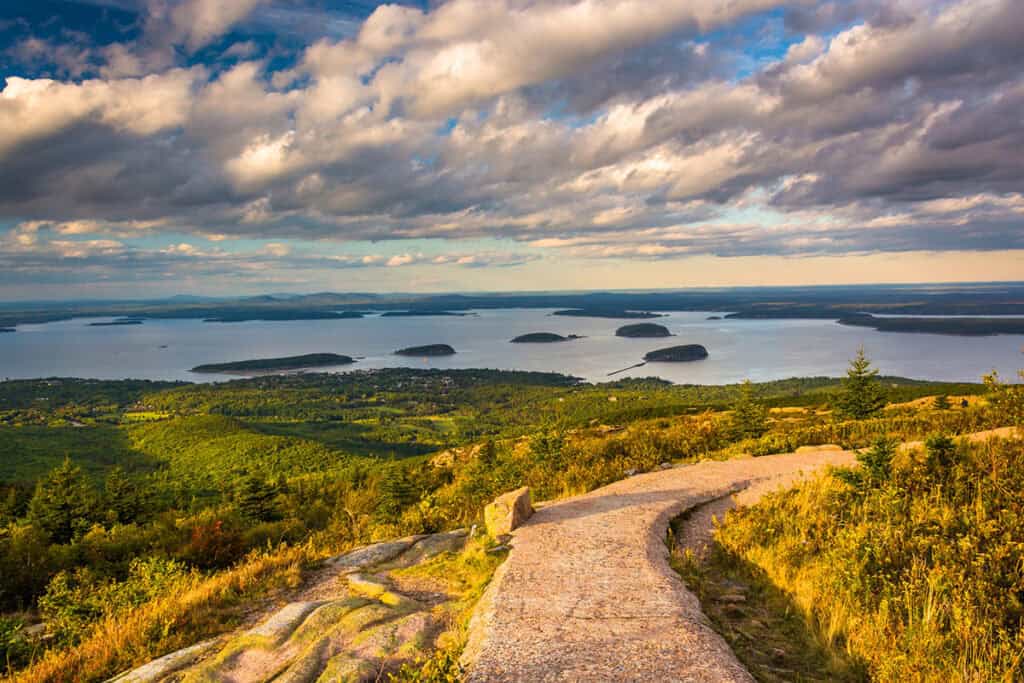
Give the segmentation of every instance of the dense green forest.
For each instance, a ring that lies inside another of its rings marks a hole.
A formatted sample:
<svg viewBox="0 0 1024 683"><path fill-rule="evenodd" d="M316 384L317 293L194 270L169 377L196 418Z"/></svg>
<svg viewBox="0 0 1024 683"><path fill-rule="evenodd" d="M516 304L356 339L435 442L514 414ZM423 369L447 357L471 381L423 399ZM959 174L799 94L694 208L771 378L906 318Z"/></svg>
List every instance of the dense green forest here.
<svg viewBox="0 0 1024 683"><path fill-rule="evenodd" d="M259 591L317 559L374 540L464 526L479 521L483 506L500 493L527 484L541 500L582 492L666 462L780 452L810 444L867 445L881 435L909 439L974 431L999 423L982 384L940 384L874 376L866 367L874 394L850 400L857 377L794 379L755 385L685 386L644 378L592 386L562 375L481 370L384 370L264 377L214 384L54 379L0 382L0 614L0 657L14 672L41 658L49 662L74 648L89 653L99 625L128 609L139 614L172 614L173 633L126 634L134 653L156 654L231 625L240 595ZM99 679L113 673L119 655L95 656L78 678ZM167 601L187 584L198 602ZM32 639L24 627L42 621L48 638Z"/></svg>

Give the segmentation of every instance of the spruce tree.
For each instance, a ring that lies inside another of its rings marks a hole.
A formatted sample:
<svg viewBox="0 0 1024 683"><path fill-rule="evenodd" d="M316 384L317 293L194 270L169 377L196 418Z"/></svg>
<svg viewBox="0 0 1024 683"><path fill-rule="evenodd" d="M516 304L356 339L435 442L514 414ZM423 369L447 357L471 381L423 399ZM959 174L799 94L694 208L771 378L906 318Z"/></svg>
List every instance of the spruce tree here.
<svg viewBox="0 0 1024 683"><path fill-rule="evenodd" d="M406 507L416 501L416 494L404 468L395 464L390 464L385 470L380 485L380 498L377 508L377 516L379 520L388 523L397 521Z"/></svg>
<svg viewBox="0 0 1024 683"><path fill-rule="evenodd" d="M87 530L94 516L96 497L81 469L73 464L68 458L63 463L39 481L29 505L29 517L36 526L47 534L54 543L62 544L70 541L77 535Z"/></svg>
<svg viewBox="0 0 1024 683"><path fill-rule="evenodd" d="M936 396L933 402L933 408L936 410L942 410L942 411L950 409L950 402L948 396L944 395Z"/></svg>
<svg viewBox="0 0 1024 683"><path fill-rule="evenodd" d="M836 400L836 408L841 416L858 420L870 417L881 411L886 404L886 400L883 388L877 378L878 370L871 367L870 361L866 356L862 346L852 361L847 372L847 376L843 381L841 390Z"/></svg>
<svg viewBox="0 0 1024 683"><path fill-rule="evenodd" d="M277 518L278 514L275 502L278 492L276 487L267 482L262 476L250 475L241 480L235 496L236 502L241 512L251 519L261 522L270 521Z"/></svg>
<svg viewBox="0 0 1024 683"><path fill-rule="evenodd" d="M105 481L104 500L106 509L112 512L118 523L126 524L135 521L139 516L142 510L142 497L137 483L130 480L125 474L121 467L116 467L109 472Z"/></svg>
<svg viewBox="0 0 1024 683"><path fill-rule="evenodd" d="M745 380L740 387L740 394L736 403L732 406L731 431L735 438L755 438L761 436L767 429L767 408L758 400L755 388L750 380Z"/></svg>

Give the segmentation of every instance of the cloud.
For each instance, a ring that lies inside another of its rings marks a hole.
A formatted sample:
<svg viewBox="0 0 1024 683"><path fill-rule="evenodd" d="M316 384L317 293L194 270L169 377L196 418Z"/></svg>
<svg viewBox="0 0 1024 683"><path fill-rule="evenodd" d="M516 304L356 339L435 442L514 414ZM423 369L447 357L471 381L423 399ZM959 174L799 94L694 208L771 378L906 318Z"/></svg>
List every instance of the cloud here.
<svg viewBox="0 0 1024 683"><path fill-rule="evenodd" d="M247 23L311 8L277 0L152 2L129 40L88 46L78 37L25 40L13 47L24 63L50 54L51 79L9 75L0 94L0 220L23 225L9 241L122 241L124 253L104 255L124 268L183 267L183 257L222 264L310 263L312 245L360 243L353 253L320 256L323 268L518 267L534 260L531 250L574 258L664 260L703 254L736 255L1018 248L1024 184L1024 79L1024 17L1015 0L788 3L772 0L672 2L659 0L450 0L426 8L380 5L363 20L293 51L241 30ZM143 231L198 248L197 253L153 253L133 243ZM219 246L244 237L268 245L243 259L203 246L215 237ZM406 240L446 245L443 256ZM504 253L496 244L526 248Z"/></svg>

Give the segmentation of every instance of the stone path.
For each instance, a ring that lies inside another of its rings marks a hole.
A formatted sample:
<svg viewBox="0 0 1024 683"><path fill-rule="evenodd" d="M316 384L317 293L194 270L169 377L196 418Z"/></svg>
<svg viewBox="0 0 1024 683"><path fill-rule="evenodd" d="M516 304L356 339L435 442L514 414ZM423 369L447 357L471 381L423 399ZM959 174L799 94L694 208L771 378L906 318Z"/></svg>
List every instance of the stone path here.
<svg viewBox="0 0 1024 683"><path fill-rule="evenodd" d="M671 681L716 682L753 680L722 639L710 627L695 596L687 590L668 563L668 551L664 541L669 521L681 512L742 490L745 504L764 493L826 466L853 464L856 454L847 451L802 449L797 453L691 465L634 476L584 495L545 506L515 533L513 548L476 609L464 658L471 683L498 681ZM975 440L1008 433L1006 429L972 435Z"/></svg>

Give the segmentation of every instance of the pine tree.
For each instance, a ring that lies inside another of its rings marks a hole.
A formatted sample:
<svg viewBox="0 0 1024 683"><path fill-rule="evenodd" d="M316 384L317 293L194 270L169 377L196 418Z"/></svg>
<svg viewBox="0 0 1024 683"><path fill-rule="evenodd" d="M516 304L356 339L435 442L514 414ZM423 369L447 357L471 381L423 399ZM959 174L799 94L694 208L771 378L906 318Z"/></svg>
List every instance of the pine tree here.
<svg viewBox="0 0 1024 683"><path fill-rule="evenodd" d="M236 503L243 514L251 519L261 522L270 521L279 517L275 502L278 492L276 488L260 476L251 475L244 478L240 483L235 495Z"/></svg>
<svg viewBox="0 0 1024 683"><path fill-rule="evenodd" d="M936 396L933 402L933 408L936 410L942 410L942 411L950 409L950 402L948 396L944 395Z"/></svg>
<svg viewBox="0 0 1024 683"><path fill-rule="evenodd" d="M398 465L392 464L386 468L380 484L380 498L377 508L377 516L381 521L388 523L397 521L406 507L415 502L416 498L415 492L404 468Z"/></svg>
<svg viewBox="0 0 1024 683"><path fill-rule="evenodd" d="M126 524L135 521L142 512L142 498L137 484L128 478L121 467L116 467L109 472L105 481L104 500L106 509L111 511L119 523Z"/></svg>
<svg viewBox="0 0 1024 683"><path fill-rule="evenodd" d="M96 497L81 469L66 458L62 465L54 469L39 482L29 505L29 516L32 522L47 534L54 543L62 544L70 541L77 535L87 530L93 518L95 507Z"/></svg>
<svg viewBox="0 0 1024 683"><path fill-rule="evenodd" d="M852 361L843 382L841 391L836 401L836 406L841 416L858 420L870 417L881 411L886 406L886 400L883 389L877 378L878 370L871 367L870 361L866 356L862 346Z"/></svg>
<svg viewBox="0 0 1024 683"><path fill-rule="evenodd" d="M755 438L761 436L767 429L767 408L758 400L755 387L750 380L745 380L740 388L740 395L736 403L732 406L731 431L735 438Z"/></svg>

